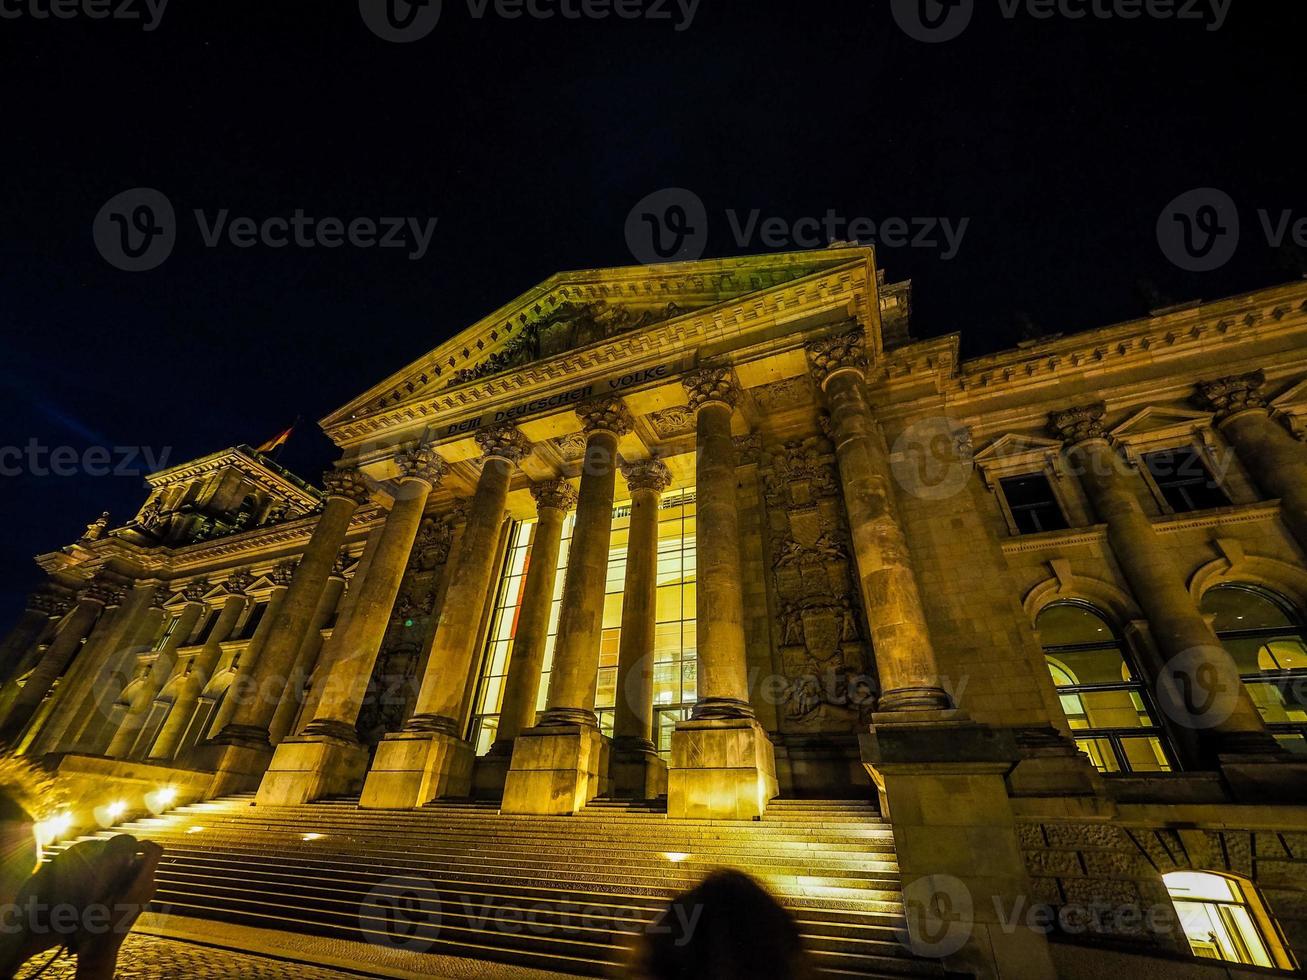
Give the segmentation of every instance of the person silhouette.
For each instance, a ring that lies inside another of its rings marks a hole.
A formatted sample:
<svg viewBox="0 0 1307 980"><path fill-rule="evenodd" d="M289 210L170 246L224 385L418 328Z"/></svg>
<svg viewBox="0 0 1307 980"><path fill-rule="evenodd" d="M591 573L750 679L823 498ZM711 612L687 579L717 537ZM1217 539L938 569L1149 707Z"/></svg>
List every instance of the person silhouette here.
<svg viewBox="0 0 1307 980"><path fill-rule="evenodd" d="M734 870L722 869L711 872L701 883L673 899L640 934L633 949L628 976L633 980L809 980L814 975L795 921L776 899L750 876Z"/></svg>

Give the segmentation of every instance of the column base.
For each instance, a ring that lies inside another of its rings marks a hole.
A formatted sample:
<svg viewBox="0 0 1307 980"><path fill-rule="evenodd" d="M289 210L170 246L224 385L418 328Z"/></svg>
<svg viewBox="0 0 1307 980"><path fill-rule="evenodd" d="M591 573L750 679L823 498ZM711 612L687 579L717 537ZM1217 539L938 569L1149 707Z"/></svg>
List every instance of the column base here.
<svg viewBox="0 0 1307 980"><path fill-rule="evenodd" d="M778 794L773 745L763 728L752 718L679 721L672 736L671 762L668 768L668 816L674 818L727 819L751 820L762 816L769 801Z"/></svg>
<svg viewBox="0 0 1307 980"><path fill-rule="evenodd" d="M368 750L355 740L326 735L305 734L284 739L277 747L256 794L256 803L260 805L298 805L327 797L357 792L367 771Z"/></svg>
<svg viewBox="0 0 1307 980"><path fill-rule="evenodd" d="M452 797L461 798L470 796L474 749L470 743L441 732L403 731L386 735L377 747L371 768L367 775L359 805L363 808L389 809L419 807L435 799Z"/></svg>
<svg viewBox="0 0 1307 980"><path fill-rule="evenodd" d="M573 814L607 789L608 743L596 727L589 725L552 725L523 730L515 739L511 764L506 778L501 811L505 813L530 814Z"/></svg>
<svg viewBox="0 0 1307 980"><path fill-rule="evenodd" d="M659 757L652 743L644 739L630 739L618 738L613 741L610 753L609 774L609 795L615 799L652 800L666 794L668 785L668 764Z"/></svg>

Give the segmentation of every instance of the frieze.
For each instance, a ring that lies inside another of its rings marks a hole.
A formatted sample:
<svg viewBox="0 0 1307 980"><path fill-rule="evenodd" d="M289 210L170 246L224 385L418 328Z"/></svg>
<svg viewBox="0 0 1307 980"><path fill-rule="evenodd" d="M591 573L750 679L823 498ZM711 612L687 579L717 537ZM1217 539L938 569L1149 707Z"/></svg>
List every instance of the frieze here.
<svg viewBox="0 0 1307 980"><path fill-rule="evenodd" d="M649 423L656 435L662 439L667 439L688 434L694 432L696 427L694 413L690 406L684 405L650 413L647 417Z"/></svg>
<svg viewBox="0 0 1307 980"><path fill-rule="evenodd" d="M560 457L565 461L569 462L578 461L584 458L588 439L587 435L583 432L578 432L555 438L550 441Z"/></svg>

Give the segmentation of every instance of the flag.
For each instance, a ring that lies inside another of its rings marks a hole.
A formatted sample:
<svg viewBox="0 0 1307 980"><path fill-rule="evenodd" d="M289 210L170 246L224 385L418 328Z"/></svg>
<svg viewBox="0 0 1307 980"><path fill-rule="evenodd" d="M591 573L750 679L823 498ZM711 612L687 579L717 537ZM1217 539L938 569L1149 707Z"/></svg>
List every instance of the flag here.
<svg viewBox="0 0 1307 980"><path fill-rule="evenodd" d="M284 446L294 429L296 422L291 426L267 442L257 447L257 451L265 454L274 452Z"/></svg>

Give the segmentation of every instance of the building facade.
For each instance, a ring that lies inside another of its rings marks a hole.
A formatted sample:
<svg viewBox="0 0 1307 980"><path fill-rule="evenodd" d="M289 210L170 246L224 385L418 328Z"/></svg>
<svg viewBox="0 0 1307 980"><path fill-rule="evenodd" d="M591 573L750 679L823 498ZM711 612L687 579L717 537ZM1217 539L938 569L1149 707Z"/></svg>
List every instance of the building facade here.
<svg viewBox="0 0 1307 980"><path fill-rule="evenodd" d="M1155 312L1147 318L961 361L958 336L913 340L910 284L887 281L869 248L558 274L321 420L343 457L315 488L244 445L153 475L141 512L118 528L104 516L76 543L37 559L48 577L3 645L0 737L69 776L143 783L165 770L194 799L256 789L258 803L281 806L358 793L361 808L400 809L465 796L500 800L505 814L572 814L594 798L666 799L669 818L752 820L775 798L876 799L893 826L906 899L929 922L941 880L977 896L962 960L1001 976L1053 975L1042 931L1002 929L1000 906L1030 897L1053 912L1092 909L1089 938L1114 948L1217 958L1289 970L1307 953L1307 282ZM1129 921L1119 911L1161 905L1180 913L1180 931Z"/></svg>

